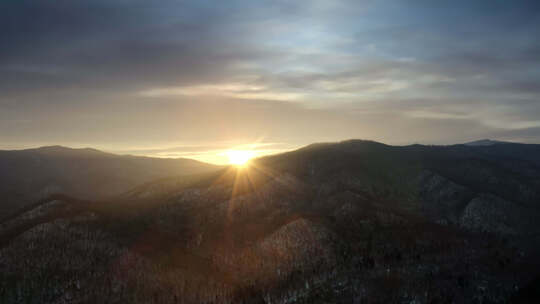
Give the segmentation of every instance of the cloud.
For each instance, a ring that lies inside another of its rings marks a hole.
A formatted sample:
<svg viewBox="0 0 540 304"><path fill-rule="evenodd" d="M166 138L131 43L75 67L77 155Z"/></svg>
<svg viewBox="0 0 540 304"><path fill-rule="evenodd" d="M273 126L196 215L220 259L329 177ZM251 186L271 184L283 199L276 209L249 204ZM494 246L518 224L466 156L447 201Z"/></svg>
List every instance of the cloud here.
<svg viewBox="0 0 540 304"><path fill-rule="evenodd" d="M302 99L302 94L290 92L273 92L266 87L241 83L223 83L221 84L208 84L179 87L157 88L142 91L138 94L145 97L169 97L177 95L194 97L207 96L214 96L230 98L245 99L273 100L290 101Z"/></svg>
<svg viewBox="0 0 540 304"><path fill-rule="evenodd" d="M157 4L146 1L101 0L17 1L0 2L0 115L1 141L9 144L37 142L65 143L87 141L89 145L109 146L120 142L125 146L171 147L173 143L243 140L249 142L262 137L269 142L285 142L295 146L308 142L360 137L397 143L404 142L458 140L475 135L519 136L533 141L540 111L538 82L540 67L540 21L537 1L508 2L504 1L456 1L434 5L431 1L390 2L386 1L308 1L295 3L288 1L228 1L224 3L166 0ZM188 153L197 153L180 144ZM212 151L204 147L197 147L202 151Z"/></svg>
<svg viewBox="0 0 540 304"><path fill-rule="evenodd" d="M418 118L439 119L467 119L471 116L465 113L456 113L440 112L421 110L416 110L403 113L407 116L414 118Z"/></svg>

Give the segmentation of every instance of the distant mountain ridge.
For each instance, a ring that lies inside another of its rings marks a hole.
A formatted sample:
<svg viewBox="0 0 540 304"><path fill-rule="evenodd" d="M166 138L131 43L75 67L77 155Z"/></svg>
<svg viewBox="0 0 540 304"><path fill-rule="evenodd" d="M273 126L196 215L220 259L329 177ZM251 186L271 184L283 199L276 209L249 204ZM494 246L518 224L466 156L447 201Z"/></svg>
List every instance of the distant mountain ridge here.
<svg viewBox="0 0 540 304"><path fill-rule="evenodd" d="M72 148L64 146L58 145L53 145L49 146L44 146L36 148L25 149L19 150L8 150L11 151L20 151L40 153L44 154L57 155L66 155L79 156L104 155L117 156L117 155L92 148L88 147L84 148Z"/></svg>
<svg viewBox="0 0 540 304"><path fill-rule="evenodd" d="M38 148L19 150L0 150L0 197L3 201L0 205L0 215L46 195L50 193L64 193L90 199L97 199L121 193L139 184L160 178L207 172L218 169L220 167L190 159L168 159L126 155L118 155L89 148L74 149L61 146L46 146Z"/></svg>
<svg viewBox="0 0 540 304"><path fill-rule="evenodd" d="M506 142L502 141L487 139L481 139L483 140L478 140L465 143L464 145L471 146L489 146L497 144L506 144L511 142Z"/></svg>

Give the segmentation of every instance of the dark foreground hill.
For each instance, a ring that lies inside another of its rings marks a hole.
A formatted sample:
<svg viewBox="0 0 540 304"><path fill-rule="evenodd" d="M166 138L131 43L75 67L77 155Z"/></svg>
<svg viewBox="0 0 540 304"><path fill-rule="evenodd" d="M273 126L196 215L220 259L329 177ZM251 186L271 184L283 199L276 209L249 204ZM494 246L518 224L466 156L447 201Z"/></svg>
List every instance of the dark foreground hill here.
<svg viewBox="0 0 540 304"><path fill-rule="evenodd" d="M218 171L177 178L162 179L138 186L118 197L104 201L86 201L63 195L54 195L38 202L34 207L3 223L0 232L0 303L11 303L509 303L535 303L540 272L539 250L540 182L539 158L540 146L500 143L488 145L418 146L395 147L368 141L347 141L339 143L311 145L296 151L254 160L248 169L228 168Z"/></svg>
<svg viewBox="0 0 540 304"><path fill-rule="evenodd" d="M218 169L214 166L189 159L166 159L130 156L123 156L107 153L92 149L74 149L58 146L50 146L35 149L8 151L0 151L0 214L1 218L28 203L37 200L50 194L59 192L90 199L96 199L120 193L142 183L158 178L206 172Z"/></svg>

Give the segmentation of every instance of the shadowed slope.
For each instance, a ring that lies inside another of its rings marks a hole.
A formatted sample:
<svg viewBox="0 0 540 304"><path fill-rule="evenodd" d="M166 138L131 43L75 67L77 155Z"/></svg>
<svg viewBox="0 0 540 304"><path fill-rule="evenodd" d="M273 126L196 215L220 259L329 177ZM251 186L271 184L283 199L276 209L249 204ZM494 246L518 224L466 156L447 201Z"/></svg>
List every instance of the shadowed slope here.
<svg viewBox="0 0 540 304"><path fill-rule="evenodd" d="M367 303L424 302L461 302L480 297L486 301L504 304L515 292L515 286L523 286L537 275L538 234L535 178L526 178L518 168L510 169L498 151L486 153L487 147L469 147L462 145L442 147L413 146L395 147L364 141L349 141L335 144L317 144L292 152L256 159L245 169L229 167L219 171L182 177L162 179L141 185L113 199L83 202L60 196L47 203L40 203L10 219L9 223L22 223L0 253L6 263L3 278L22 272L34 282L53 273L56 260L74 261L53 285L70 290L74 280L85 282L87 288L73 291L78 297L97 301L153 303L183 301L187 303L259 303L263 301L275 303L346 303L358 298ZM42 290L22 281L14 285L13 290L26 290L38 300ZM5 291L2 298L9 303L18 294ZM49 251L49 243L60 244L62 250ZM77 260L78 252L88 252L88 260ZM40 262L28 268L29 255ZM99 270L98 275L82 271L90 268ZM513 156L513 160L525 162L529 160ZM534 168L528 176L538 176ZM78 206L73 209L55 206ZM77 210L70 214L61 210Z"/></svg>
<svg viewBox="0 0 540 304"><path fill-rule="evenodd" d="M220 167L188 159L165 159L116 155L92 149L72 149L59 146L53 146L34 149L11 151L0 151L0 197L2 201L0 205L0 218L22 207L26 204L34 202L52 193L63 193L87 199L99 199L118 194L145 182L165 177L187 175L218 170Z"/></svg>

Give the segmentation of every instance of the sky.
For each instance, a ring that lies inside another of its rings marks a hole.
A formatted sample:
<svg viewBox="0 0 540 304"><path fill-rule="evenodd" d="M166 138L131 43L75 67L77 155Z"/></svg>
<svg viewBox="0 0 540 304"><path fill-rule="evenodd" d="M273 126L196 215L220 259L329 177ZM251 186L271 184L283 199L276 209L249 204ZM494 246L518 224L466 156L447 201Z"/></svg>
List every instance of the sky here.
<svg viewBox="0 0 540 304"><path fill-rule="evenodd" d="M119 0L0 0L0 149L15 149L57 144L75 147L92 147L112 152L165 157L189 157L216 163L225 162L227 149L250 149L259 155L289 150L315 142L337 141L354 138L375 140L389 144L453 144L484 138L540 144L540 1L480 0L476 1L386 0L243 1Z"/></svg>

